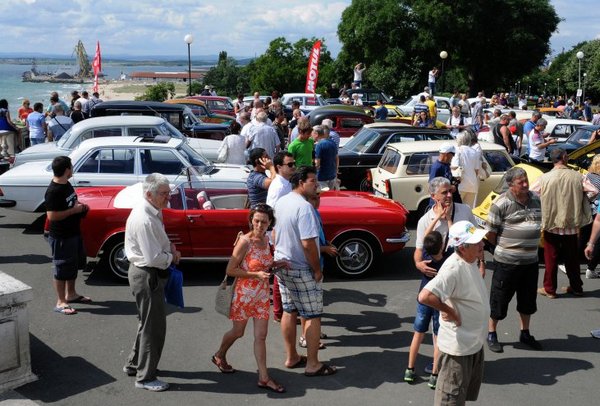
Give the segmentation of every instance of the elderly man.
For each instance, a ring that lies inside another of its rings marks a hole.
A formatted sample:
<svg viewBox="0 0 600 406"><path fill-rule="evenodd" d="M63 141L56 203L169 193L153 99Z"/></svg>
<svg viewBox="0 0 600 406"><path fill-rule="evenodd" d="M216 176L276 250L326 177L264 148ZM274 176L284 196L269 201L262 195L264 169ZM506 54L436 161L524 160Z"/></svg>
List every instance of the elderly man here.
<svg viewBox="0 0 600 406"><path fill-rule="evenodd" d="M582 282L579 269L578 246L578 229L591 222L591 209L583 190L581 175L567 166L567 152L560 147L551 151L550 157L554 167L551 171L542 175L532 189L534 191L539 191L542 208L542 225L544 244L544 255L545 263L544 286L538 289L538 293L552 299L557 297L557 268L559 255L563 257L570 286L563 288L564 292L579 296L583 295Z"/></svg>
<svg viewBox="0 0 600 406"><path fill-rule="evenodd" d="M74 124L73 120L69 117L65 116L62 106L58 102L54 108L55 116L47 122L48 132L48 138L53 141L59 141L60 139Z"/></svg>
<svg viewBox="0 0 600 406"><path fill-rule="evenodd" d="M484 230L476 229L469 221L458 221L450 227L448 238L449 245L455 248L455 252L442 265L437 276L427 283L418 296L419 302L432 307L440 311L440 324L437 342L439 350L439 373L434 400L434 405L464 405L466 401L473 401L477 399L484 372L484 346L489 312L489 299L484 281L475 264L483 255L483 246L482 239L485 234Z"/></svg>
<svg viewBox="0 0 600 406"><path fill-rule="evenodd" d="M266 151L269 157L273 157L279 150L281 144L276 130L272 126L267 124L268 117L266 112L260 110L256 115L255 119L256 123L250 128L247 140L247 148L251 149L262 148Z"/></svg>
<svg viewBox="0 0 600 406"><path fill-rule="evenodd" d="M340 149L339 148L340 140L340 135L334 129L333 120L329 119L324 119L321 125L325 126L326 128L326 132L328 132L329 139L330 139L336 144L336 148Z"/></svg>
<svg viewBox="0 0 600 406"><path fill-rule="evenodd" d="M488 232L487 238L490 243L496 246L494 253L495 270L493 276L490 294L490 304L491 312L488 327L488 336L487 341L489 349L494 352L503 352L502 346L498 341L496 334L498 322L506 318L508 306L515 293L517 294L517 308L520 318L520 342L536 350L541 350L543 346L529 333L530 318L536 311L537 282L539 270L538 251L541 229L541 203L538 197L530 191L527 174L523 168L513 167L506 172L505 178L509 187L507 191L494 200L489 210L487 225Z"/></svg>
<svg viewBox="0 0 600 406"><path fill-rule="evenodd" d="M455 222L465 220L474 223L475 219L469 206L459 203L453 202L452 194L453 188L448 179L443 177L435 177L429 183L429 190L434 204L431 210L427 211L418 221L417 229L416 246L414 254L414 262L418 270L427 276L434 277L438 271L428 266L429 260L423 260L423 242L425 231L430 224L434 221L441 212L443 214L432 231L439 231L446 241L450 226Z"/></svg>
<svg viewBox="0 0 600 406"><path fill-rule="evenodd" d="M168 275L168 268L172 263L178 264L181 254L176 249L174 244L170 242L165 230L162 218L162 209L167 208L170 198L169 180L162 174L154 173L147 176L143 184L144 201L133 208L126 222L125 237L125 252L130 264L128 272L129 283L137 306L139 325L132 350L123 369L127 375L136 376L135 387L155 392L163 391L169 389L169 384L156 378L157 366L161 356L166 334L166 319L164 289Z"/></svg>
<svg viewBox="0 0 600 406"><path fill-rule="evenodd" d="M541 117L537 121L533 129L529 132L528 136L529 150L529 158L538 161L542 161L545 159L546 149L549 145L556 143L557 140L554 138L548 138L549 134L544 132L547 125L547 121Z"/></svg>
<svg viewBox="0 0 600 406"><path fill-rule="evenodd" d="M326 126L318 125L313 127L312 137L316 138L315 153L315 165L317 169L317 178L322 189L323 188L327 188L330 190L338 190L339 188L337 182L337 174L339 163L338 149L334 141L329 138Z"/></svg>

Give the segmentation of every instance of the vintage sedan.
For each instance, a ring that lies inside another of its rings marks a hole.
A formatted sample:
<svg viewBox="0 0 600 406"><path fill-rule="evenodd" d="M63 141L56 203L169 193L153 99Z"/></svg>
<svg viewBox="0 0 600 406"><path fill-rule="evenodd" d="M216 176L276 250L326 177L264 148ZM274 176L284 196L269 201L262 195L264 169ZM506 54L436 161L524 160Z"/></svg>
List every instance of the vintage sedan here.
<svg viewBox="0 0 600 406"><path fill-rule="evenodd" d="M219 96L205 96L199 95L197 96L188 96L188 99L193 99L203 101L210 111L217 114L226 115L230 116L235 118L234 107L232 102L229 97Z"/></svg>
<svg viewBox="0 0 600 406"><path fill-rule="evenodd" d="M377 100L381 99L385 104L393 104L393 98L387 95L383 92L381 90L368 88L359 88L355 89L351 89L346 91L351 100L354 93L358 94L364 106L375 106L377 101Z"/></svg>
<svg viewBox="0 0 600 406"><path fill-rule="evenodd" d="M281 96L281 101L282 105L286 108L290 108L293 102L300 102L300 109L304 111L311 111L321 106L328 105L320 94L302 93L286 93Z"/></svg>
<svg viewBox="0 0 600 406"><path fill-rule="evenodd" d="M352 190L371 191L371 185L369 173L369 169L376 167L389 143L421 141L426 140L452 140L449 130L426 128L420 128L401 123L387 122L376 122L371 124L367 124L354 135L344 146L339 148L339 162L338 177L343 187Z"/></svg>
<svg viewBox="0 0 600 406"><path fill-rule="evenodd" d="M573 152L578 149L588 144L594 133L600 130L600 126L594 125L585 121L573 120L567 120L570 121L577 121L581 123L571 135L563 142L558 142L547 147L546 154L548 157L551 150L558 148L563 148L569 153ZM600 139L600 135L596 135L596 140ZM562 121L561 119L557 119L558 122Z"/></svg>
<svg viewBox="0 0 600 406"><path fill-rule="evenodd" d="M185 140L168 137L145 137L111 137L95 138L84 141L69 155L73 165L73 177L69 180L74 187L113 186L123 186L138 183L151 173L158 172L164 174L173 182L188 178L199 179L208 184L213 184L217 187L227 189L243 187L249 172L248 167L237 165L212 165L201 155L189 146ZM0 176L0 206L28 212L45 212L44 201L45 192L52 178L51 161L35 161L23 164L8 171Z"/></svg>
<svg viewBox="0 0 600 406"><path fill-rule="evenodd" d="M321 124L324 119L331 119L333 123L333 129L343 138L351 137L366 124L373 123L374 121L373 117L369 115L360 107L340 105L329 105L316 108L307 115L312 126ZM345 144L342 141L341 145Z"/></svg>
<svg viewBox="0 0 600 406"><path fill-rule="evenodd" d="M365 193L355 192L330 192L322 192L320 211L323 221L326 238L338 248L339 256L331 261L337 270L347 277L360 277L374 271L379 260L385 255L401 250L411 237L405 228L407 212L400 204ZM246 189L211 189L198 182L184 182L172 188L169 207L163 210L165 227L171 241L175 243L183 258L207 261L226 261L231 257L233 243L239 230L248 230L248 210L246 206L247 196ZM81 225L86 252L90 257L100 257L100 264L119 278L127 278L128 264L124 251L124 236L125 224L131 208L142 195L140 185L127 188L92 188L78 189L78 199L91 207Z"/></svg>
<svg viewBox="0 0 600 406"><path fill-rule="evenodd" d="M451 106L449 98L445 97L438 96L434 96L434 101L435 99L438 114L437 119L445 123L446 123L451 114ZM415 104L419 103L419 98L416 94L408 99L405 103L399 106L400 109L405 115L412 116L414 109Z"/></svg>
<svg viewBox="0 0 600 406"><path fill-rule="evenodd" d="M201 96L191 96L187 98L170 99L164 102L170 104L177 104L187 106L199 120L205 123L230 125L235 118L229 115L213 112L202 99L197 99Z"/></svg>
<svg viewBox="0 0 600 406"><path fill-rule="evenodd" d="M427 210L430 195L428 189L429 171L432 163L438 159L440 146L449 141L417 141L388 144L384 153L377 167L371 170L373 188L376 195L390 198L399 202L419 218ZM491 175L485 181L481 181L477 198L477 204L483 200L491 190L495 187L505 171L514 166L514 162L503 147L495 144L480 142L483 153L483 158L491 170Z"/></svg>

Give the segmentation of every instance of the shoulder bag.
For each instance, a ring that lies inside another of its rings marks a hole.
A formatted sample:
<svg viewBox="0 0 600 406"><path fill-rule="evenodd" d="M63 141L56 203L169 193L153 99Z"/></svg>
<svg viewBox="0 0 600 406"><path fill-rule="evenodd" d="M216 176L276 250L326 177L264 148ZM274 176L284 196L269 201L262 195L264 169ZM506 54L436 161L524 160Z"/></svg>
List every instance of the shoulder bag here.
<svg viewBox="0 0 600 406"><path fill-rule="evenodd" d="M226 273L224 278L220 284L217 290L215 300L215 309L218 313L223 315L229 318L233 296L234 287L236 282L236 278L231 285L228 285L227 280L228 277Z"/></svg>

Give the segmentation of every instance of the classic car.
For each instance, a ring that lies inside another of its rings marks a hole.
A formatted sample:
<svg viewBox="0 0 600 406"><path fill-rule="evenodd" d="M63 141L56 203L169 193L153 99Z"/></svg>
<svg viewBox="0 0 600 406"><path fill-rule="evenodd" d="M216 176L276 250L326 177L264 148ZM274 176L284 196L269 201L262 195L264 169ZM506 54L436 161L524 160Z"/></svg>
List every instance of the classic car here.
<svg viewBox="0 0 600 406"><path fill-rule="evenodd" d="M446 123L451 114L451 106L449 98L445 97L438 96L434 96L434 101L435 99L438 114L437 119L445 123ZM407 116L412 116L414 109L414 105L419 101L419 97L416 95L414 95L405 102L399 106L400 110Z"/></svg>
<svg viewBox="0 0 600 406"><path fill-rule="evenodd" d="M579 120L556 118L548 117L550 118L545 118L548 124L545 131L550 137L555 138L560 142L564 142L579 128L585 126L591 126L591 123ZM478 133L478 139L481 141L493 142L493 135L491 129L486 124ZM519 115L516 116L523 124L531 119L531 112L528 112L527 117L519 119ZM523 143L528 142L527 134L524 134ZM569 149L572 150L579 148L581 144Z"/></svg>
<svg viewBox="0 0 600 406"><path fill-rule="evenodd" d="M286 93L281 96L281 102L283 107L291 108L292 102L296 101L300 102L300 108L304 111L310 111L316 109L317 107L327 105L327 104L323 98L320 94L302 93Z"/></svg>
<svg viewBox="0 0 600 406"><path fill-rule="evenodd" d="M82 141L92 138L115 136L131 136L148 138L160 135L183 139L185 138L180 132L162 118L153 116L108 116L104 117L96 117L83 120L75 124L57 141L33 145L16 155L14 161L14 167L30 161L50 160L57 156L70 154L74 149L78 148ZM193 146L199 149L199 144ZM197 144L196 140L191 144Z"/></svg>
<svg viewBox="0 0 600 406"><path fill-rule="evenodd" d="M198 179L207 184L215 184L218 188L231 189L240 185L244 186L249 171L248 167L237 165L212 165L201 155L189 146L185 140L162 136L149 138L120 136L88 139L70 154L74 172L70 182L74 187L121 186L134 184L141 181L150 173L157 172L164 174L172 181L183 178ZM13 168L0 176L0 206L28 212L43 212L45 192L52 178L51 161L33 161Z"/></svg>
<svg viewBox="0 0 600 406"><path fill-rule="evenodd" d="M360 95L359 96L364 106L375 106L378 99L382 99L385 104L393 104L393 99L381 91L377 89L365 88L360 88L356 89L350 89L346 91L352 101L352 95L356 93Z"/></svg>
<svg viewBox="0 0 600 406"><path fill-rule="evenodd" d="M384 153L377 167L371 170L373 188L376 195L390 198L399 202L419 218L427 210L430 195L428 189L429 171L432 163L438 159L440 146L449 141L414 141L388 144ZM503 147L496 144L480 142L483 153L483 158L491 170L491 175L485 181L481 181L477 198L478 205L496 185L507 169L514 166L514 162Z"/></svg>
<svg viewBox="0 0 600 406"><path fill-rule="evenodd" d="M558 142L547 147L546 154L548 157L551 150L558 148L563 148L569 153L570 153L588 144L588 143L594 132L600 129L600 126L594 125L585 121L556 119L557 122L566 121L577 121L579 125L564 142ZM596 137L596 139L600 139L600 137ZM548 126L546 130L548 133Z"/></svg>
<svg viewBox="0 0 600 406"><path fill-rule="evenodd" d="M412 125L412 119L411 115L405 115L399 107L395 105L389 104L384 105L388 110L388 115L386 121L402 123ZM374 116L377 106L366 106L365 111L366 113ZM442 129L446 128L446 124L438 119L435 124L436 128Z"/></svg>
<svg viewBox="0 0 600 406"><path fill-rule="evenodd" d="M376 122L364 125L344 146L339 149L339 162L338 177L341 182L341 186L351 190L371 191L371 184L367 175L369 169L376 167L380 160L388 143L421 141L426 140L453 140L448 130L414 127L407 124L390 122Z"/></svg>
<svg viewBox="0 0 600 406"><path fill-rule="evenodd" d="M337 247L339 254L332 262L338 271L348 277L360 277L374 271L381 256L401 250L410 237L405 227L407 211L398 203L361 192L330 192L321 193L321 205L319 211L322 217L326 238ZM207 188L205 183L184 182L172 188L169 207L162 211L167 234L184 258L208 261L226 261L231 257L232 246L238 232L248 228L247 192L245 188L233 189ZM124 250L124 230L127 217L135 202L135 196L140 200L142 195L141 188L133 186L125 189L121 187L105 188L86 188L77 190L79 201L89 205L90 209L80 225L87 255L101 258L100 263L119 278L127 278L128 265ZM205 205L210 200L211 206Z"/></svg>
<svg viewBox="0 0 600 406"><path fill-rule="evenodd" d="M165 103L172 104L180 104L188 107L200 121L206 124L219 124L230 125L234 118L230 115L214 112L206 103L203 99L198 98L202 96L190 96L186 98L170 99L165 101Z"/></svg>
<svg viewBox="0 0 600 406"><path fill-rule="evenodd" d="M307 115L312 126L321 124L324 119L331 119L333 123L333 130L337 132L342 137L349 137L355 134L365 124L373 123L374 121L373 117L365 113L361 107L338 105L329 105L316 108Z"/></svg>
<svg viewBox="0 0 600 406"><path fill-rule="evenodd" d="M188 99L193 99L203 101L211 112L215 113L235 117L234 108L233 104L229 97L219 96L205 96L200 95L196 96L189 96Z"/></svg>

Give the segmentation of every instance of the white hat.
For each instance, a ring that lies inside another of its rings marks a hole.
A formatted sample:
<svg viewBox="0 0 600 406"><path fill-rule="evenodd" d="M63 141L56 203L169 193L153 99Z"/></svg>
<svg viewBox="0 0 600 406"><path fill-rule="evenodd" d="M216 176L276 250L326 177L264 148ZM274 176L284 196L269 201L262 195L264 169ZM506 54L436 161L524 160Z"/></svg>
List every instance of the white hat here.
<svg viewBox="0 0 600 406"><path fill-rule="evenodd" d="M209 85L205 85L204 89L207 90L211 89L210 88L210 86Z"/></svg>
<svg viewBox="0 0 600 406"><path fill-rule="evenodd" d="M455 148L453 144L449 143L445 143L441 145L439 151L441 153L451 153L455 154Z"/></svg>
<svg viewBox="0 0 600 406"><path fill-rule="evenodd" d="M452 247L456 247L460 246L464 244L474 244L478 243L483 239L487 232L485 230L477 228L470 222L466 221L460 221L455 223L450 227L448 241L448 245Z"/></svg>

